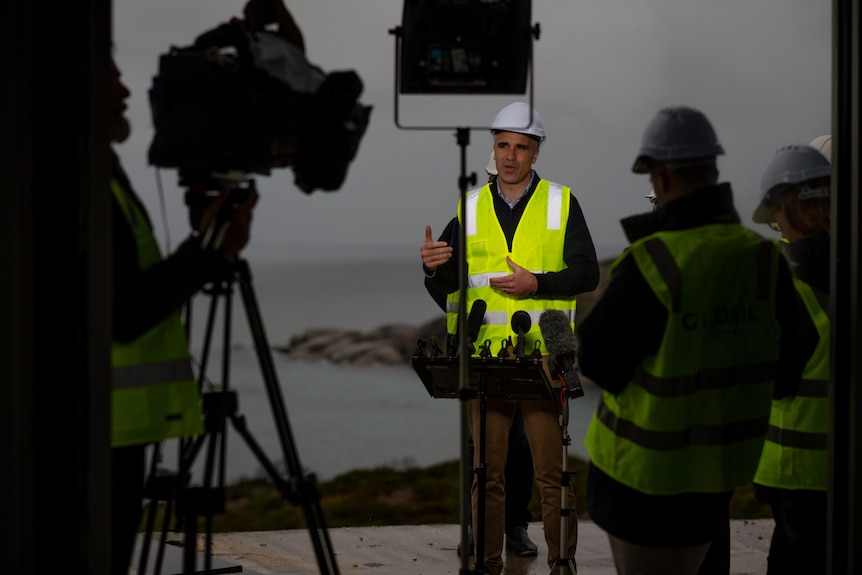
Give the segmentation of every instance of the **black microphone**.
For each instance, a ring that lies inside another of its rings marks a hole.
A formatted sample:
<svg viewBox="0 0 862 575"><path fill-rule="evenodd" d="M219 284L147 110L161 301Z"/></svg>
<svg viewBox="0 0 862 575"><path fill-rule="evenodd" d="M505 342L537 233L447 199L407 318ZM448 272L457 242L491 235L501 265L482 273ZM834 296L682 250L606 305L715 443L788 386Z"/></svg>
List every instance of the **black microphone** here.
<svg viewBox="0 0 862 575"><path fill-rule="evenodd" d="M523 359L525 354L525 334L530 330L532 323L530 315L526 311L520 310L513 313L511 320L511 328L517 335L517 342L515 348L515 354L518 359Z"/></svg>
<svg viewBox="0 0 862 575"><path fill-rule="evenodd" d="M479 331L483 323L487 305L486 301L481 299L476 299L472 305L467 319L468 349L471 357L475 351L475 347L473 344L478 338ZM459 337L451 334L446 344L449 351L449 356L453 357L457 354L457 350L459 343Z"/></svg>
<svg viewBox="0 0 862 575"><path fill-rule="evenodd" d="M440 345L438 340L436 336L432 336L427 344L430 346L429 357L434 358L438 357L444 353L444 351Z"/></svg>
<svg viewBox="0 0 862 575"><path fill-rule="evenodd" d="M577 349L577 342L567 314L560 310L546 310L540 315L539 326L549 357L548 365L551 375L561 379L564 387L568 388L570 397L579 397L584 395L578 374L574 366Z"/></svg>
<svg viewBox="0 0 862 575"><path fill-rule="evenodd" d="M469 339L471 343L476 341L481 327L483 323L487 307L486 301L482 299L478 299L473 302L467 320L467 327Z"/></svg>

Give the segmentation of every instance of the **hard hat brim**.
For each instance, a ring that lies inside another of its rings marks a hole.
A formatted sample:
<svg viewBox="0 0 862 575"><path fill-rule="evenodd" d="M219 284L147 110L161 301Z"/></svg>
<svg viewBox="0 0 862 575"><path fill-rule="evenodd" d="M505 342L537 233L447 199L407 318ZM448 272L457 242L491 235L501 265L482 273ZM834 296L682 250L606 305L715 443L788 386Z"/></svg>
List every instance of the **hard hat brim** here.
<svg viewBox="0 0 862 575"><path fill-rule="evenodd" d="M631 169L632 172L638 174L644 174L649 173L650 169L650 165L654 162L646 156L638 156L635 161Z"/></svg>
<svg viewBox="0 0 862 575"><path fill-rule="evenodd" d="M763 224L767 224L771 223L775 221L772 215L771 211L767 206L764 201L761 201L755 210L752 216L752 220L756 223Z"/></svg>

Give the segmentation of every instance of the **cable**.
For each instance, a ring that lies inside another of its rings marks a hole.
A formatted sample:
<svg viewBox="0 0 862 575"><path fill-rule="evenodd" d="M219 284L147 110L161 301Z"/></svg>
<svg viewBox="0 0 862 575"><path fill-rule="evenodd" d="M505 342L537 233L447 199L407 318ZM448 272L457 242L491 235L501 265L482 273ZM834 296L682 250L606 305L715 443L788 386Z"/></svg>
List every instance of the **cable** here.
<svg viewBox="0 0 862 575"><path fill-rule="evenodd" d="M169 227L167 216L167 212L163 186L161 180L160 171L157 167L155 170L156 182L158 193L165 236L165 253L168 254L171 252L171 243Z"/></svg>

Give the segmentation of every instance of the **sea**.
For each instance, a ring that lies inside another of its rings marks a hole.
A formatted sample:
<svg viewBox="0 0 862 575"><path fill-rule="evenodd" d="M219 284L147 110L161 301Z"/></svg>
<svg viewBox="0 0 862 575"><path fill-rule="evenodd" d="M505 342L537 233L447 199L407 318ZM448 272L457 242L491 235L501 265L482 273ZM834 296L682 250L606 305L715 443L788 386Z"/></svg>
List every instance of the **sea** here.
<svg viewBox="0 0 862 575"><path fill-rule="evenodd" d="M223 443L210 433L195 456L192 481L201 480L208 463L224 471L219 480L229 483L266 475L264 459L285 474L298 468L322 482L358 470L386 466L401 469L427 466L461 458L461 427L463 403L457 399L431 397L411 365L349 365L294 359L280 350L295 336L319 327L369 331L385 324L421 325L443 315L425 291L418 254L393 251L317 247L293 248L268 247L250 250L245 260L249 268L247 297L243 297L240 283L235 284L232 296L200 294L194 298L189 321L193 354L211 389L234 391L238 401L234 418L247 429L252 441L242 438L233 419L228 419ZM600 394L594 386L585 385L585 396L570 400L569 431L572 441L568 454L586 457L582 440ZM176 463L176 446L169 441L159 450L163 467L170 468ZM252 325L259 325L266 345L255 345ZM274 370L268 373L260 356L269 357Z"/></svg>

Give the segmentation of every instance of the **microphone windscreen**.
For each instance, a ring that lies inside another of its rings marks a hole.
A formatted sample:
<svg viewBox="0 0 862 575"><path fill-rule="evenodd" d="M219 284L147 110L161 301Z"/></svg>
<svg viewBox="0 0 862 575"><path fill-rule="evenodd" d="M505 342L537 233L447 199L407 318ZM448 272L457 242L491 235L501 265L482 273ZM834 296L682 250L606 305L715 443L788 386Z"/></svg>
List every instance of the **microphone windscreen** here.
<svg viewBox="0 0 862 575"><path fill-rule="evenodd" d="M539 325L543 340L547 349L549 356L553 358L567 354L572 354L576 352L577 345L575 335L573 331L567 314L560 310L547 310L542 312L539 318Z"/></svg>
<svg viewBox="0 0 862 575"><path fill-rule="evenodd" d="M532 322L529 314L522 310L514 312L511 319L511 324L512 330L516 333L521 333L525 334L531 329Z"/></svg>
<svg viewBox="0 0 862 575"><path fill-rule="evenodd" d="M487 307L486 300L478 299L473 302L467 320L467 328L469 337L471 342L475 342L477 340L480 329L483 322Z"/></svg>

